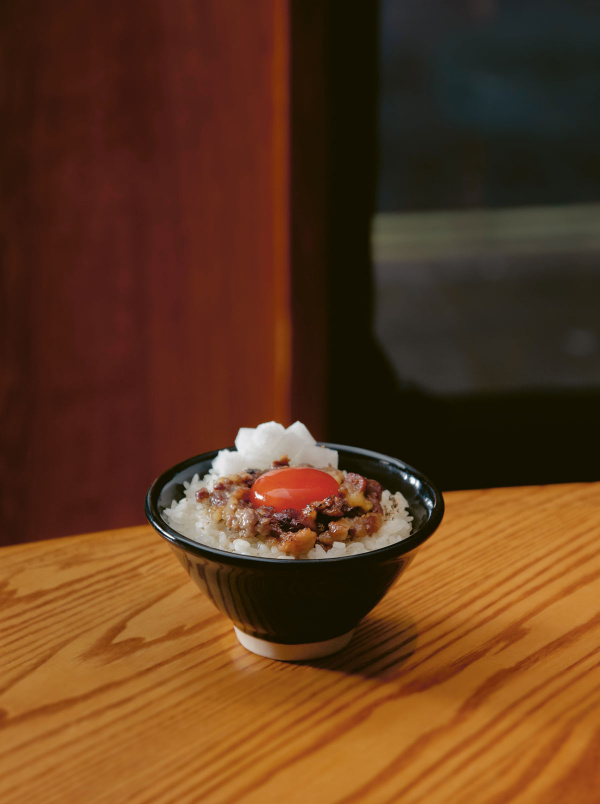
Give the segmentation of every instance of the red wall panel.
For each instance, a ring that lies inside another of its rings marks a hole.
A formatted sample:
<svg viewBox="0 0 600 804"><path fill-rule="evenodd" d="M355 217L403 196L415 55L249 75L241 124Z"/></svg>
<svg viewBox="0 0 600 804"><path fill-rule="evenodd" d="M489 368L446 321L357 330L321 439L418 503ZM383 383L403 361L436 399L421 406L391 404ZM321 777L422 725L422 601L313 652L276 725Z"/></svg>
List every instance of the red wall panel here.
<svg viewBox="0 0 600 804"><path fill-rule="evenodd" d="M143 494L155 475L175 460L232 442L238 427L274 418L288 422L292 415L290 358L289 159L288 15L286 2L263 0L249 4L202 0L137 0L86 3L12 2L4 4L0 37L2 48L2 242L0 406L0 541L8 543L143 522Z"/></svg>

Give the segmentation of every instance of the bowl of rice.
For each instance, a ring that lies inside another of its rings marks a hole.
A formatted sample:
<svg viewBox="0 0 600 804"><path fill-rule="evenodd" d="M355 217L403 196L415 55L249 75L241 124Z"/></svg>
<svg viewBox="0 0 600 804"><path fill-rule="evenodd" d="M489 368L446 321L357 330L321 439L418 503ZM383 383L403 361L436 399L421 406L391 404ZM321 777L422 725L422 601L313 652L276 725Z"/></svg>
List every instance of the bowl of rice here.
<svg viewBox="0 0 600 804"><path fill-rule="evenodd" d="M169 544L191 578L219 610L232 621L238 641L249 650L265 657L287 661L299 661L325 656L343 649L350 641L358 622L373 609L413 560L420 546L434 533L443 518L444 504L440 490L420 472L398 459L364 449L315 441L305 426L298 422L287 428L270 421L255 428L241 428L234 446L192 457L168 469L151 485L146 498L146 518Z"/></svg>

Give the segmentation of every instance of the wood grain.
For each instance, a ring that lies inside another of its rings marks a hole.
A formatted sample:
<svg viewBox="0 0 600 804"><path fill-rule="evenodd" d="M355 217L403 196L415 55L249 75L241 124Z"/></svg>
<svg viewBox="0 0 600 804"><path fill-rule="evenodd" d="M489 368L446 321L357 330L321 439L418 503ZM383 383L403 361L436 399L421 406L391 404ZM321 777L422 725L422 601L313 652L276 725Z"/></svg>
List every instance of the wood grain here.
<svg viewBox="0 0 600 804"><path fill-rule="evenodd" d="M289 31L286 0L258 0L248 5L217 0L142 0L95 2L32 0L21 3L8 1L0 8L0 47L2 131L0 199L3 249L0 298L0 544L141 523L143 495L158 472L185 457L232 443L238 428L274 418L290 423L289 209ZM31 481L43 473L44 481L32 495Z"/></svg>
<svg viewBox="0 0 600 804"><path fill-rule="evenodd" d="M256 657L238 646L229 624L193 586L165 544L147 526L2 549L1 557L0 798L3 804L189 802L394 802L585 802L598 802L600 781L600 483L449 493L445 521L405 576L360 627L350 647L340 655L308 664L283 664Z"/></svg>

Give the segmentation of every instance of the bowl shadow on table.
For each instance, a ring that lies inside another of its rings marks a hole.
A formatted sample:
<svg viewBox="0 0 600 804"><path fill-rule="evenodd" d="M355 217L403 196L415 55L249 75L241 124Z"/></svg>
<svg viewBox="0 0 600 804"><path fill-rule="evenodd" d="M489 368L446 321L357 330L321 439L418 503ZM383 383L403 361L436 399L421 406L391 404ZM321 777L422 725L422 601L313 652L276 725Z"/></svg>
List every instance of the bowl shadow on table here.
<svg viewBox="0 0 600 804"><path fill-rule="evenodd" d="M360 623L350 644L343 650L331 656L302 662L303 664L324 670L349 675L358 675L364 678L388 681L397 678L403 671L404 666L416 650L418 635L418 630L416 624L408 612L401 609L395 611L393 616L387 616L376 611L366 616Z"/></svg>

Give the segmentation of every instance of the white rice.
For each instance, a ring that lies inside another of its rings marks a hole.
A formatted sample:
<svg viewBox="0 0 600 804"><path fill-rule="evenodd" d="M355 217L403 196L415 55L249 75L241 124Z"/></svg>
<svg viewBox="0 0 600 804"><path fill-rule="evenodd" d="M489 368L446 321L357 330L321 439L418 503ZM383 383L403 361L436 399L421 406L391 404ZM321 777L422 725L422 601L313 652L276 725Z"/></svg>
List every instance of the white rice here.
<svg viewBox="0 0 600 804"><path fill-rule="evenodd" d="M212 490L217 478L225 474L233 474L249 468L266 469L271 462L282 457L282 447L293 465L309 463L323 469L325 465L337 466L338 452L318 447L309 432L301 423L297 422L286 430L283 426L270 421L255 428L242 428L236 440L237 452L222 451L217 457L210 472L201 479L197 473L190 482L184 482L185 496L163 511L163 518L172 528L187 538L213 548L245 555L290 560L296 559L257 538L240 538L222 523L215 523L207 507L196 501L196 492L203 487ZM410 536L412 518L408 512L408 503L401 493L384 490L382 495L383 521L381 528L373 535L346 542L334 542L329 551L325 551L322 546L317 545L300 558L321 559L364 553L383 548ZM290 455L292 443L294 447L294 454Z"/></svg>
<svg viewBox="0 0 600 804"><path fill-rule="evenodd" d="M173 501L171 508L165 509L163 515L168 524L181 534L192 540L214 548L246 555L282 559L294 559L294 556L288 555L256 538L240 538L223 524L214 522L206 506L196 501L195 494L203 486L210 490L216 479L214 475L210 474L201 479L196 474L190 483L185 483L185 497L178 502ZM394 543L410 535L412 518L408 513L406 500L400 492L392 494L387 490L383 490L382 503L384 518L381 528L373 535L347 542L335 542L329 551L326 551L318 544L301 558L320 559L363 553L382 548Z"/></svg>

